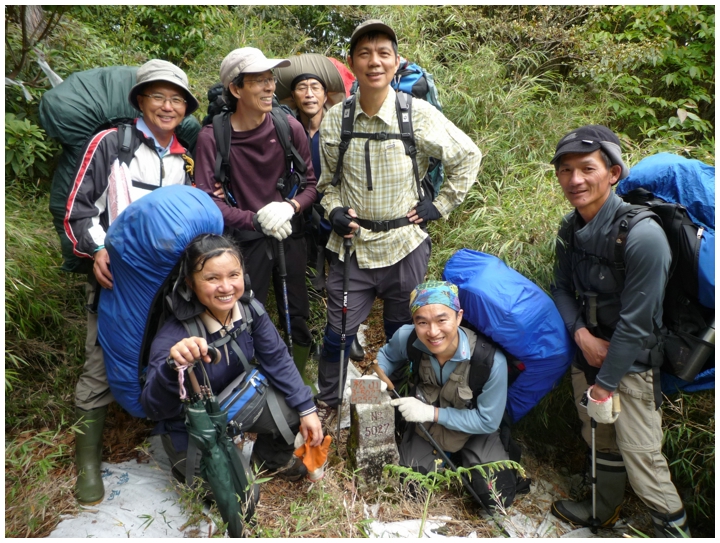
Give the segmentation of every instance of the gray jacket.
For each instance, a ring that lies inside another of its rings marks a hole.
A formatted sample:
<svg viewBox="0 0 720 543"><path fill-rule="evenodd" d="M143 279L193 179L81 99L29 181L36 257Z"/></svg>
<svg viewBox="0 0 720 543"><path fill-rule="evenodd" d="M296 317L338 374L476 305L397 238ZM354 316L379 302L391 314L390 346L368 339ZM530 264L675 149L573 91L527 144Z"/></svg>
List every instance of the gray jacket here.
<svg viewBox="0 0 720 543"><path fill-rule="evenodd" d="M642 360L646 350L655 344L655 333L662 325L662 304L672 256L665 234L661 227L651 218L641 220L629 231L625 251L625 268L624 281L617 282L617 274L612 273L607 263L592 256L608 254L607 244L613 242L610 236L615 215L619 207L626 205L616 194L612 193L593 220L586 224L576 211L566 216L562 222L575 220L573 250L559 235L556 245L556 262L551 290L557 307L572 337L578 329L588 328L583 308L583 292L592 291L598 293L597 314L599 329L591 332L610 341L607 355L596 378L598 385L613 392L622 377L629 372L647 371L649 367Z"/></svg>

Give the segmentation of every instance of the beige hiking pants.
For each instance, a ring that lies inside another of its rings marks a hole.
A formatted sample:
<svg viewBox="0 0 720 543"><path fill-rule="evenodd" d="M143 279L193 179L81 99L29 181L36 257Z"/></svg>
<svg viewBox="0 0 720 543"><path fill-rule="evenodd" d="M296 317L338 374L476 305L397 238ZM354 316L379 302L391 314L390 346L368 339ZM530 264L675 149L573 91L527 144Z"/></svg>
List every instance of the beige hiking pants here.
<svg viewBox="0 0 720 543"><path fill-rule="evenodd" d="M76 387L75 396L75 406L85 410L91 410L108 405L114 401L108 382L104 363L103 352L97 341L98 330L97 329L98 315L88 311L87 324L87 331L85 347L85 362ZM92 304L96 290L101 288L93 281L86 284L87 303Z"/></svg>
<svg viewBox="0 0 720 543"><path fill-rule="evenodd" d="M683 505L671 480L667 462L661 451L663 434L662 430L661 409L655 409L654 403L652 370L640 373L627 373L621 380L615 393L620 395L621 413L613 425L598 424L596 431L596 451L622 455L630 483L637 496L650 508L661 513L674 513L681 509ZM571 372L576 407L583 425L581 434L590 448L591 444L591 427L586 408L579 403L584 391L589 388L582 371L572 365Z"/></svg>

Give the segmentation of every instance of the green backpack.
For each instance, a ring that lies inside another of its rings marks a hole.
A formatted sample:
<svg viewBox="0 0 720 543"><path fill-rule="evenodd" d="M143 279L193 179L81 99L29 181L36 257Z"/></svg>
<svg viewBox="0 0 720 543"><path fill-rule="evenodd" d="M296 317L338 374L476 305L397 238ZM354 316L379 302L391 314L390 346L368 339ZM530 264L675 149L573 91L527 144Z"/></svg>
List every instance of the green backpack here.
<svg viewBox="0 0 720 543"><path fill-rule="evenodd" d="M49 208L53 218L53 224L60 238L63 259L62 270L70 272L86 274L92 270L92 260L77 257L73 252L73 245L65 233L64 224L68 194L78 167L77 163L90 138L102 130L129 124L141 114L128 102L128 94L136 82L137 67L116 66L95 69L74 73L62 83L44 94L39 105L40 122L49 137L56 138L61 143L63 150L59 158L52 181ZM187 116L176 131L179 140L192 152L200 129L200 124L193 116ZM128 148L133 147L131 138L127 143ZM131 130L126 132L133 135Z"/></svg>

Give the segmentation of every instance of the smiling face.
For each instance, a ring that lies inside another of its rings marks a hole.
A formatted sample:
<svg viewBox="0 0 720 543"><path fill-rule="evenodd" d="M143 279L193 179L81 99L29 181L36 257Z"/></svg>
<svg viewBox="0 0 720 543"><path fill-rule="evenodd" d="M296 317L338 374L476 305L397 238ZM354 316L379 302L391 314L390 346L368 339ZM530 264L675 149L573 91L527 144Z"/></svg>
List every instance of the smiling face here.
<svg viewBox="0 0 720 543"><path fill-rule="evenodd" d="M252 116L271 112L273 95L276 87L272 70L268 70L260 73L251 73L245 74L242 88L238 87L233 83L229 84L229 90L238 100L238 110L245 114Z"/></svg>
<svg viewBox="0 0 720 543"><path fill-rule="evenodd" d="M190 285L200 302L221 322L227 316L244 292L244 272L237 257L230 252L225 252L217 256L206 260L202 269L193 273Z"/></svg>
<svg viewBox="0 0 720 543"><path fill-rule="evenodd" d="M348 65L356 78L361 92L385 89L389 86L399 66L400 57L395 53L391 39L383 34L379 34L376 38L371 40L366 36L359 39L352 56L348 57Z"/></svg>
<svg viewBox="0 0 720 543"><path fill-rule="evenodd" d="M452 357L456 352L459 341L458 329L462 320L463 310L456 312L448 306L441 304L428 304L417 309L413 316L413 323L419 339L438 360L443 363Z"/></svg>
<svg viewBox="0 0 720 543"><path fill-rule="evenodd" d="M323 107L327 100L326 92L321 83L314 79L308 79L303 81L298 82L295 88L291 93L297 108L309 118L313 117L322 111Z"/></svg>
<svg viewBox="0 0 720 543"><path fill-rule="evenodd" d="M610 195L611 188L618 180L621 173L621 167L617 165L607 168L599 149L591 153L571 153L563 155L557 160L556 175L567 200L576 208L586 222L592 220Z"/></svg>
<svg viewBox="0 0 720 543"><path fill-rule="evenodd" d="M137 97L138 106L142 112L145 123L159 142L168 141L174 131L184 118L188 103L184 102L174 106L170 100L178 96L184 100L186 95L182 88L171 83L165 82L156 82L147 85L141 89L141 93ZM161 104L157 103L150 95L161 95L167 99Z"/></svg>

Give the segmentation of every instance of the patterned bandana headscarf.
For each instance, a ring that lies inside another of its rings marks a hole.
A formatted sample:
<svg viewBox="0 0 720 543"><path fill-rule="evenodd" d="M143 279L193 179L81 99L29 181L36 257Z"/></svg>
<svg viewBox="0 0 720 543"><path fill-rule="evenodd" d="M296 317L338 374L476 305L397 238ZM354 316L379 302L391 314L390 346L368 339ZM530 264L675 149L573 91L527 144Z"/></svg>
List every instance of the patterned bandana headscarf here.
<svg viewBox="0 0 720 543"><path fill-rule="evenodd" d="M452 309L457 312L461 310L458 294L458 287L450 282L433 280L419 284L411 293L410 298L410 309L412 316L421 307L431 304L442 304Z"/></svg>

